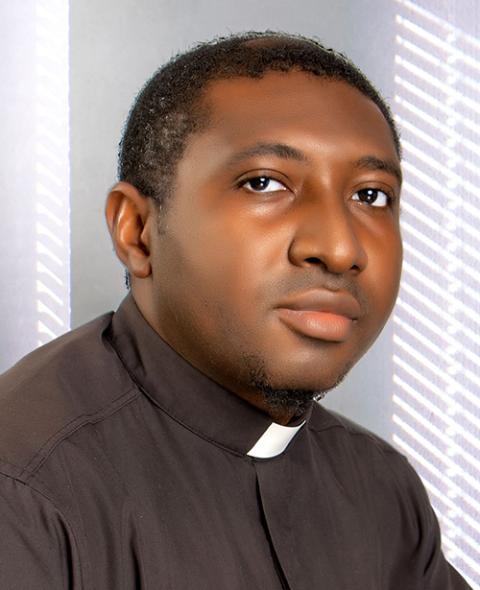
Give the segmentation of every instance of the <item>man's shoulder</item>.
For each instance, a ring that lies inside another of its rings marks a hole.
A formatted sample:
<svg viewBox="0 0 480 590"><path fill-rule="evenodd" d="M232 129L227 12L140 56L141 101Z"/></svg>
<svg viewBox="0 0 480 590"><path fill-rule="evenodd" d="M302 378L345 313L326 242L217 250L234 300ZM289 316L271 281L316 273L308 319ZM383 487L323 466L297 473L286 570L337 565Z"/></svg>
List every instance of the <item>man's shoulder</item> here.
<svg viewBox="0 0 480 590"><path fill-rule="evenodd" d="M394 489L403 499L420 497L426 498L423 487L418 475L405 455L384 439L348 418L317 404L313 412L309 427L316 435L318 447L333 467L334 471L342 472L342 477L348 478L357 477L361 480L367 481L372 488L383 489L385 493Z"/></svg>
<svg viewBox="0 0 480 590"><path fill-rule="evenodd" d="M340 457L348 458L363 469L385 473L390 472L395 479L406 471L412 470L406 457L391 444L376 434L341 414L317 404L312 415L310 427L318 436L319 442L326 452L332 454L335 461L341 461Z"/></svg>
<svg viewBox="0 0 480 590"><path fill-rule="evenodd" d="M353 445L364 445L383 453L392 454L399 454L399 452L389 443L376 434L345 416L331 409L327 409L319 404L316 404L313 411L311 428L319 432L332 430L340 437L344 439Z"/></svg>
<svg viewBox="0 0 480 590"><path fill-rule="evenodd" d="M14 477L28 477L60 441L86 423L97 421L116 406L122 404L122 400L132 392L132 382L110 344L108 336L111 324L112 313L108 313L66 334L30 353L0 377L0 456L1 470Z"/></svg>

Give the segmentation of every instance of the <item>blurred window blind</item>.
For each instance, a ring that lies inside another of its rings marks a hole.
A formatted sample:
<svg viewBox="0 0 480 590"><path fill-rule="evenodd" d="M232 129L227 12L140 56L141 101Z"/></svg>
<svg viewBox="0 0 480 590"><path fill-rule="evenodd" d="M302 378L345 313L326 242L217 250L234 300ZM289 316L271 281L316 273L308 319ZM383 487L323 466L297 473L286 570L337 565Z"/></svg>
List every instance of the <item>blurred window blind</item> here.
<svg viewBox="0 0 480 590"><path fill-rule="evenodd" d="M69 233L69 148L68 57L69 13L67 0L23 0L19 2L0 2L0 47L1 51L0 122L2 141L0 148L0 185L3 213L0 219L0 265L2 280L0 292L0 322L1 326L0 371L5 369L27 352L69 329L69 264L70 256Z"/></svg>
<svg viewBox="0 0 480 590"><path fill-rule="evenodd" d="M394 316L394 393L393 440L410 458L424 481L441 524L445 555L477 590L480 586L480 41L453 23L460 21L453 12L469 5L469 18L480 18L480 8L470 3L396 0L395 110L402 134L405 180L402 200L402 225L405 253L402 287Z"/></svg>

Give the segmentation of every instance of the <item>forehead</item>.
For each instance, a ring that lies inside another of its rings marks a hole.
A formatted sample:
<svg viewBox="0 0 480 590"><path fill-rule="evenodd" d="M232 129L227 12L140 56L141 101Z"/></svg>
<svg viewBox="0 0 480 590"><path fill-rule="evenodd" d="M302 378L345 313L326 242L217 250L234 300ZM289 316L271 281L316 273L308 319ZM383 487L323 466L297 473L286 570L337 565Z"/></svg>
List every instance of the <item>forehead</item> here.
<svg viewBox="0 0 480 590"><path fill-rule="evenodd" d="M202 132L216 137L219 143L240 146L257 138L282 140L289 141L291 134L301 136L313 147L324 150L334 144L336 149L344 144L345 149L356 147L356 143L362 143L361 149L371 152L382 152L382 155L397 159L392 132L385 118L376 104L357 89L342 81L321 78L304 72L292 71L287 73L269 72L261 78L236 78L213 81L208 85L203 96L203 103L208 113L208 123Z"/></svg>

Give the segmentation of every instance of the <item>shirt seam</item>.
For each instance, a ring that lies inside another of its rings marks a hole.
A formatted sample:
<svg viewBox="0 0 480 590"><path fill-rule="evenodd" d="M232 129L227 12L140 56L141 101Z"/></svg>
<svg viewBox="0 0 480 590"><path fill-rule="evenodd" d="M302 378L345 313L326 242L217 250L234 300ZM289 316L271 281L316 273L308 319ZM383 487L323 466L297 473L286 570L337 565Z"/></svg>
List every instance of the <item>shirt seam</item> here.
<svg viewBox="0 0 480 590"><path fill-rule="evenodd" d="M87 424L94 424L108 417L116 412L132 401L138 396L138 392L134 388L130 388L105 407L95 412L78 416L73 419L52 435L45 441L19 473L18 477L26 483L30 480L41 467L58 445L83 427Z"/></svg>
<svg viewBox="0 0 480 590"><path fill-rule="evenodd" d="M57 511L63 520L64 523L72 537L79 559L79 570L81 587L86 589L84 572L81 566L80 557L81 553L80 550L80 546L76 535L74 529L69 520L64 513L50 497L45 493L23 480L4 472L5 471L0 470L0 476L15 482L28 488L33 494L41 497ZM39 483L43 483L39 478L38 479Z"/></svg>

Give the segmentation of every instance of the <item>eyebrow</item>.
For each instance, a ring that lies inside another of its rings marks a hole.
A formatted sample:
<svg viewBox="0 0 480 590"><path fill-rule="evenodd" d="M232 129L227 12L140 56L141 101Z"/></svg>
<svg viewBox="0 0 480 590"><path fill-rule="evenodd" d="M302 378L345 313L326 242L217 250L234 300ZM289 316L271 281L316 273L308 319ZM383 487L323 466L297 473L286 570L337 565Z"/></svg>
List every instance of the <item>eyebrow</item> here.
<svg viewBox="0 0 480 590"><path fill-rule="evenodd" d="M309 162L308 157L300 150L289 145L281 143L258 143L243 150L235 154L228 160L227 165L229 167L233 166L249 158L253 157L273 155L283 159L294 160L301 162ZM366 155L357 160L354 165L357 169L378 170L384 171L395 176L400 184L402 183L402 173L400 167L392 160L384 159L371 155Z"/></svg>
<svg viewBox="0 0 480 590"><path fill-rule="evenodd" d="M364 169L373 171L378 170L384 171L396 177L399 183L402 184L402 173L400 167L393 160L383 159L377 157L372 155L368 155L361 158L355 162L355 167L359 169Z"/></svg>
<svg viewBox="0 0 480 590"><path fill-rule="evenodd" d="M294 160L301 162L306 162L309 160L303 152L289 145L281 143L258 143L235 154L227 161L227 166L233 166L249 158L253 157L273 155L283 159Z"/></svg>

